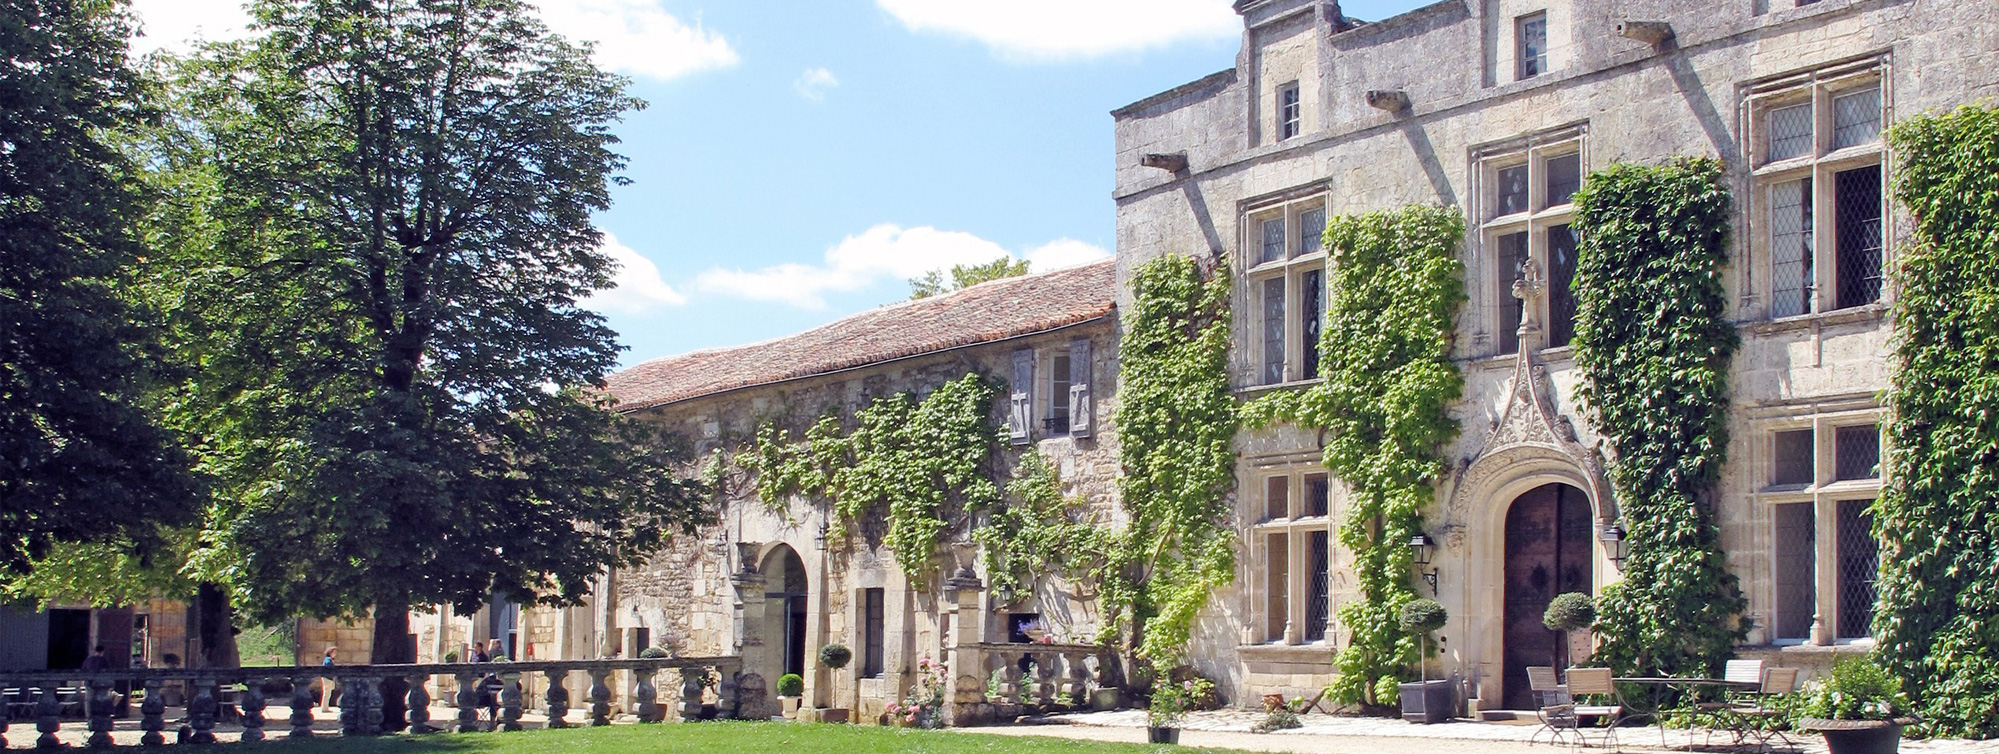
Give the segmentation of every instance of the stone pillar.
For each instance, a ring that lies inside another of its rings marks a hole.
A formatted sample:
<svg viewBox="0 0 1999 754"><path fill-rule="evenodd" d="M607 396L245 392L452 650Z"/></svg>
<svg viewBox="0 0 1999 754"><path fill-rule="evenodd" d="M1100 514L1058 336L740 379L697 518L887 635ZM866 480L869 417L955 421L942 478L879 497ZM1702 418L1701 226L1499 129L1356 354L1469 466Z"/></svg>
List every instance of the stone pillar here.
<svg viewBox="0 0 1999 754"><path fill-rule="evenodd" d="M457 732L465 732L469 730L479 730L481 726L478 717L478 695L477 688L480 678L477 674L467 671L462 671L455 674L456 686Z"/></svg>
<svg viewBox="0 0 1999 754"><path fill-rule="evenodd" d="M144 699L140 706L142 735L141 740L142 746L159 746L164 744L164 716L165 704L162 696L163 680L156 678L148 678L143 681Z"/></svg>
<svg viewBox="0 0 1999 754"><path fill-rule="evenodd" d="M592 680L589 696L592 726L604 726L610 724L609 714L611 693L608 684L608 677L611 672L609 668L592 667L587 671Z"/></svg>
<svg viewBox="0 0 1999 754"><path fill-rule="evenodd" d="M419 734L440 732L441 729L430 725L431 715L430 709L431 697L426 687L430 680L430 675L426 673L419 673L407 677L408 691L406 699L406 712L410 732Z"/></svg>
<svg viewBox="0 0 1999 754"><path fill-rule="evenodd" d="M87 683L88 693L86 702L87 726L90 733L86 744L92 748L108 748L114 744L111 735L112 727L112 715L116 708L112 696L112 684L110 680L101 678L92 678Z"/></svg>
<svg viewBox="0 0 1999 754"><path fill-rule="evenodd" d="M523 711L523 701L519 673L506 673L501 675L502 685L499 695L501 710L501 719L496 727L502 730L511 731L523 730L523 726L520 722Z"/></svg>
<svg viewBox="0 0 1999 754"><path fill-rule="evenodd" d="M315 676L297 676L292 678L291 711L289 719L291 729L287 737L295 740L313 737L312 727L315 720L313 712L314 703L311 693L311 686ZM149 699L152 692L149 687Z"/></svg>
<svg viewBox="0 0 1999 754"><path fill-rule="evenodd" d="M363 717L361 707L366 695L359 687L358 679L346 675L333 680L341 690L339 709L339 720L343 736L360 736Z"/></svg>
<svg viewBox="0 0 1999 754"><path fill-rule="evenodd" d="M692 722L700 719L702 707L702 680L707 672L706 668L687 667L680 670L682 680L679 710L679 722Z"/></svg>
<svg viewBox="0 0 1999 754"><path fill-rule="evenodd" d="M37 740L36 747L44 749L54 749L64 747L57 736L60 729L61 702L57 694L58 683L49 682L40 687L42 695L36 706L36 728L40 735Z"/></svg>
<svg viewBox="0 0 1999 754"><path fill-rule="evenodd" d="M768 691L758 671L778 664L772 647L767 646L762 635L766 614L765 594L766 578L755 569L754 559L758 543L738 542L742 570L731 576L731 582L736 590L741 607L741 647L739 651L743 663L742 676L737 679L737 700L724 700L724 704L734 703L736 718L768 721L774 714L767 695L756 691Z"/></svg>
<svg viewBox="0 0 1999 754"><path fill-rule="evenodd" d="M969 726L988 721L992 715L984 696L986 656L981 647L984 641L986 626L983 604L983 582L977 577L974 565L977 549L976 543L958 542L951 545L960 567L945 583L946 595L951 601L945 609L953 615L950 653L946 670L949 690L943 712L944 724L952 726Z"/></svg>
<svg viewBox="0 0 1999 754"><path fill-rule="evenodd" d="M212 676L194 679L195 690L186 707L188 723L193 730L189 742L195 744L208 744L215 743L216 739L213 732L219 707L216 691L217 682Z"/></svg>
<svg viewBox="0 0 1999 754"><path fill-rule="evenodd" d="M267 705L263 690L263 679L253 677L246 680L244 693L239 706L241 724L243 728L240 740L248 742L259 742L265 740L264 727L266 723L264 713Z"/></svg>
<svg viewBox="0 0 1999 754"><path fill-rule="evenodd" d="M1065 690L1069 695L1073 708L1084 709L1090 707L1090 691L1089 686L1090 674L1087 665L1089 653L1071 652L1063 655L1067 679Z"/></svg>
<svg viewBox="0 0 1999 754"><path fill-rule="evenodd" d="M546 672L547 687L545 697L548 719L547 728L558 729L568 727L565 717L569 708L569 694L564 685L567 671L551 670Z"/></svg>
<svg viewBox="0 0 1999 754"><path fill-rule="evenodd" d="M632 672L635 678L633 693L633 712L641 723L658 722L661 718L661 710L657 702L657 689L653 681L656 671L651 668L634 668Z"/></svg>

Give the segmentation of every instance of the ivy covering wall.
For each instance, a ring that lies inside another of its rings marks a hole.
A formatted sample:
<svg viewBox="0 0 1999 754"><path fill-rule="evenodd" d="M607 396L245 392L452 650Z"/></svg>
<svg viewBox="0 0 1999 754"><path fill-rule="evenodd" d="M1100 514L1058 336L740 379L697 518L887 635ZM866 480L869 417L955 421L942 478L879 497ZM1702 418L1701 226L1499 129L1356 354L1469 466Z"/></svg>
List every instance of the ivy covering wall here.
<svg viewBox="0 0 1999 754"><path fill-rule="evenodd" d="M1233 440L1237 427L1237 405L1230 391L1227 368L1229 282L1226 273L1205 274L1197 261L1171 254L1139 265L1130 279L1134 301L1123 323L1118 406L1114 415L1120 437L1121 497L1130 521L1118 551L1119 578L1105 584L1105 609L1136 633L1139 655L1164 667L1183 657L1195 620L1214 590L1233 581L1237 537L1227 496L1234 486ZM1117 622L1109 622L1106 631L1117 631Z"/></svg>
<svg viewBox="0 0 1999 754"><path fill-rule="evenodd" d="M1739 338L1727 318L1723 279L1731 203L1718 160L1682 159L1656 166L1620 164L1591 175L1575 200L1580 242L1573 288L1578 304L1573 350L1583 377L1577 392L1593 423L1615 448L1608 470L1627 533L1628 553L1621 582L1603 589L1597 629L1604 643L1596 658L1623 674L1716 676L1748 628L1736 620L1746 605L1720 548L1711 494L1726 455L1727 372Z"/></svg>
<svg viewBox="0 0 1999 754"><path fill-rule="evenodd" d="M1900 288L1894 310L1897 335L1889 428L1888 487L1875 507L1877 533L1883 544L1875 629L1881 658L1900 677L1931 734L1980 737L1999 736L1999 559L1999 113L1989 108L1964 108L1953 112L1912 118L1892 129L1890 136L1898 164L1893 192L1917 222L1912 244L1904 246L1895 276Z"/></svg>
<svg viewBox="0 0 1999 754"><path fill-rule="evenodd" d="M1332 218L1325 233L1330 278L1326 322L1319 345L1326 379L1308 390L1272 394L1245 407L1245 421L1261 426L1283 419L1327 430L1323 465L1352 489L1338 541L1354 554L1359 599L1341 605L1337 621L1350 635L1349 646L1337 655L1333 695L1343 703L1394 704L1398 686L1421 656L1418 639L1399 626L1399 610L1412 599L1410 538L1422 530L1423 510L1436 498L1435 486L1447 466L1442 452L1461 429L1448 408L1462 396L1463 376L1451 359L1455 315L1465 301L1463 266L1458 256L1465 220L1456 208L1411 206L1392 211Z"/></svg>
<svg viewBox="0 0 1999 754"><path fill-rule="evenodd" d="M1039 452L1028 451L1016 462L1011 480L1006 483L1004 504L987 512L983 523L972 532L984 555L987 585L999 602L1011 603L1030 596L1038 576L1056 573L1085 584L1100 584L1112 578L1110 557L1119 539L1119 530L1095 518L1082 501L1063 495L1056 471Z"/></svg>

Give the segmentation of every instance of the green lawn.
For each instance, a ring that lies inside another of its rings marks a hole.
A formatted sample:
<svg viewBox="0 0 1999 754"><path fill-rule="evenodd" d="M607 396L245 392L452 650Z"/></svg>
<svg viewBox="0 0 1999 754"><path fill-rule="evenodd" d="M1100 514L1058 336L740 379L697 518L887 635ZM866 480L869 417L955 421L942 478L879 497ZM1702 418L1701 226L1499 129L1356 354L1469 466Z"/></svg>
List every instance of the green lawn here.
<svg viewBox="0 0 1999 754"><path fill-rule="evenodd" d="M1007 736L891 728L867 725L830 725L746 722L713 722L690 724L626 725L558 730L530 730L521 732L384 736L376 739L326 737L304 742L277 741L229 748L232 754L616 754L627 752L663 752L697 754L814 754L820 752L846 754L955 754L981 752L1005 752L1009 754L1135 754L1183 750L1175 747L1076 741L1037 736Z"/></svg>

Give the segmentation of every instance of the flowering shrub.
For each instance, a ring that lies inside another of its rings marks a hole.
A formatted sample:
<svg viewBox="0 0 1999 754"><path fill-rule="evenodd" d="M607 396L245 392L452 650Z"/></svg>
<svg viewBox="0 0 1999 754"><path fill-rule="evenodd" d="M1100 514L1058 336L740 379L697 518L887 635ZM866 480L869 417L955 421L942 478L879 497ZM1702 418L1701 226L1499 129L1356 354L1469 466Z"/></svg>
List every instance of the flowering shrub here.
<svg viewBox="0 0 1999 754"><path fill-rule="evenodd" d="M1195 708L1201 701L1215 695L1215 687L1211 681L1197 677L1178 682L1162 681L1154 686L1148 712L1148 724L1153 727L1173 727L1184 719L1188 711Z"/></svg>
<svg viewBox="0 0 1999 754"><path fill-rule="evenodd" d="M1797 711L1801 716L1838 720L1890 720L1907 716L1911 706L1902 692L1900 680L1870 659L1855 658L1838 663L1827 678L1816 681L1805 690Z"/></svg>
<svg viewBox="0 0 1999 754"><path fill-rule="evenodd" d="M942 713L947 681L942 663L934 662L925 656L918 663L917 680L909 695L900 701L888 703L885 710L890 722L896 725L926 728L939 728L942 723Z"/></svg>

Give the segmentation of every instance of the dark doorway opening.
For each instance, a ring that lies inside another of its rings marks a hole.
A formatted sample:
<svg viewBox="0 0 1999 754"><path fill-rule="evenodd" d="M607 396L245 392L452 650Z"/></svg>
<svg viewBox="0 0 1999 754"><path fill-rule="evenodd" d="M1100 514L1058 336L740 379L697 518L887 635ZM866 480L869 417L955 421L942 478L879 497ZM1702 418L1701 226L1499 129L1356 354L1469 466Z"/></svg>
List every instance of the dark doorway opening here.
<svg viewBox="0 0 1999 754"><path fill-rule="evenodd" d="M74 609L48 609L47 668L53 670L68 670L79 669L91 651L91 611Z"/></svg>
<svg viewBox="0 0 1999 754"><path fill-rule="evenodd" d="M1554 596L1567 592L1592 593L1592 527L1589 501L1581 490L1564 484L1548 484L1529 491L1515 499L1507 512L1504 569L1503 690L1505 708L1517 710L1537 708L1525 671L1529 666L1552 666L1560 669L1565 663L1564 636L1544 626L1543 615Z"/></svg>
<svg viewBox="0 0 1999 754"><path fill-rule="evenodd" d="M807 620L809 601L809 584L802 559L788 546L780 545L765 559L765 572L767 581L766 604L778 608L779 612L775 615L781 647L781 672L805 676L806 656Z"/></svg>

